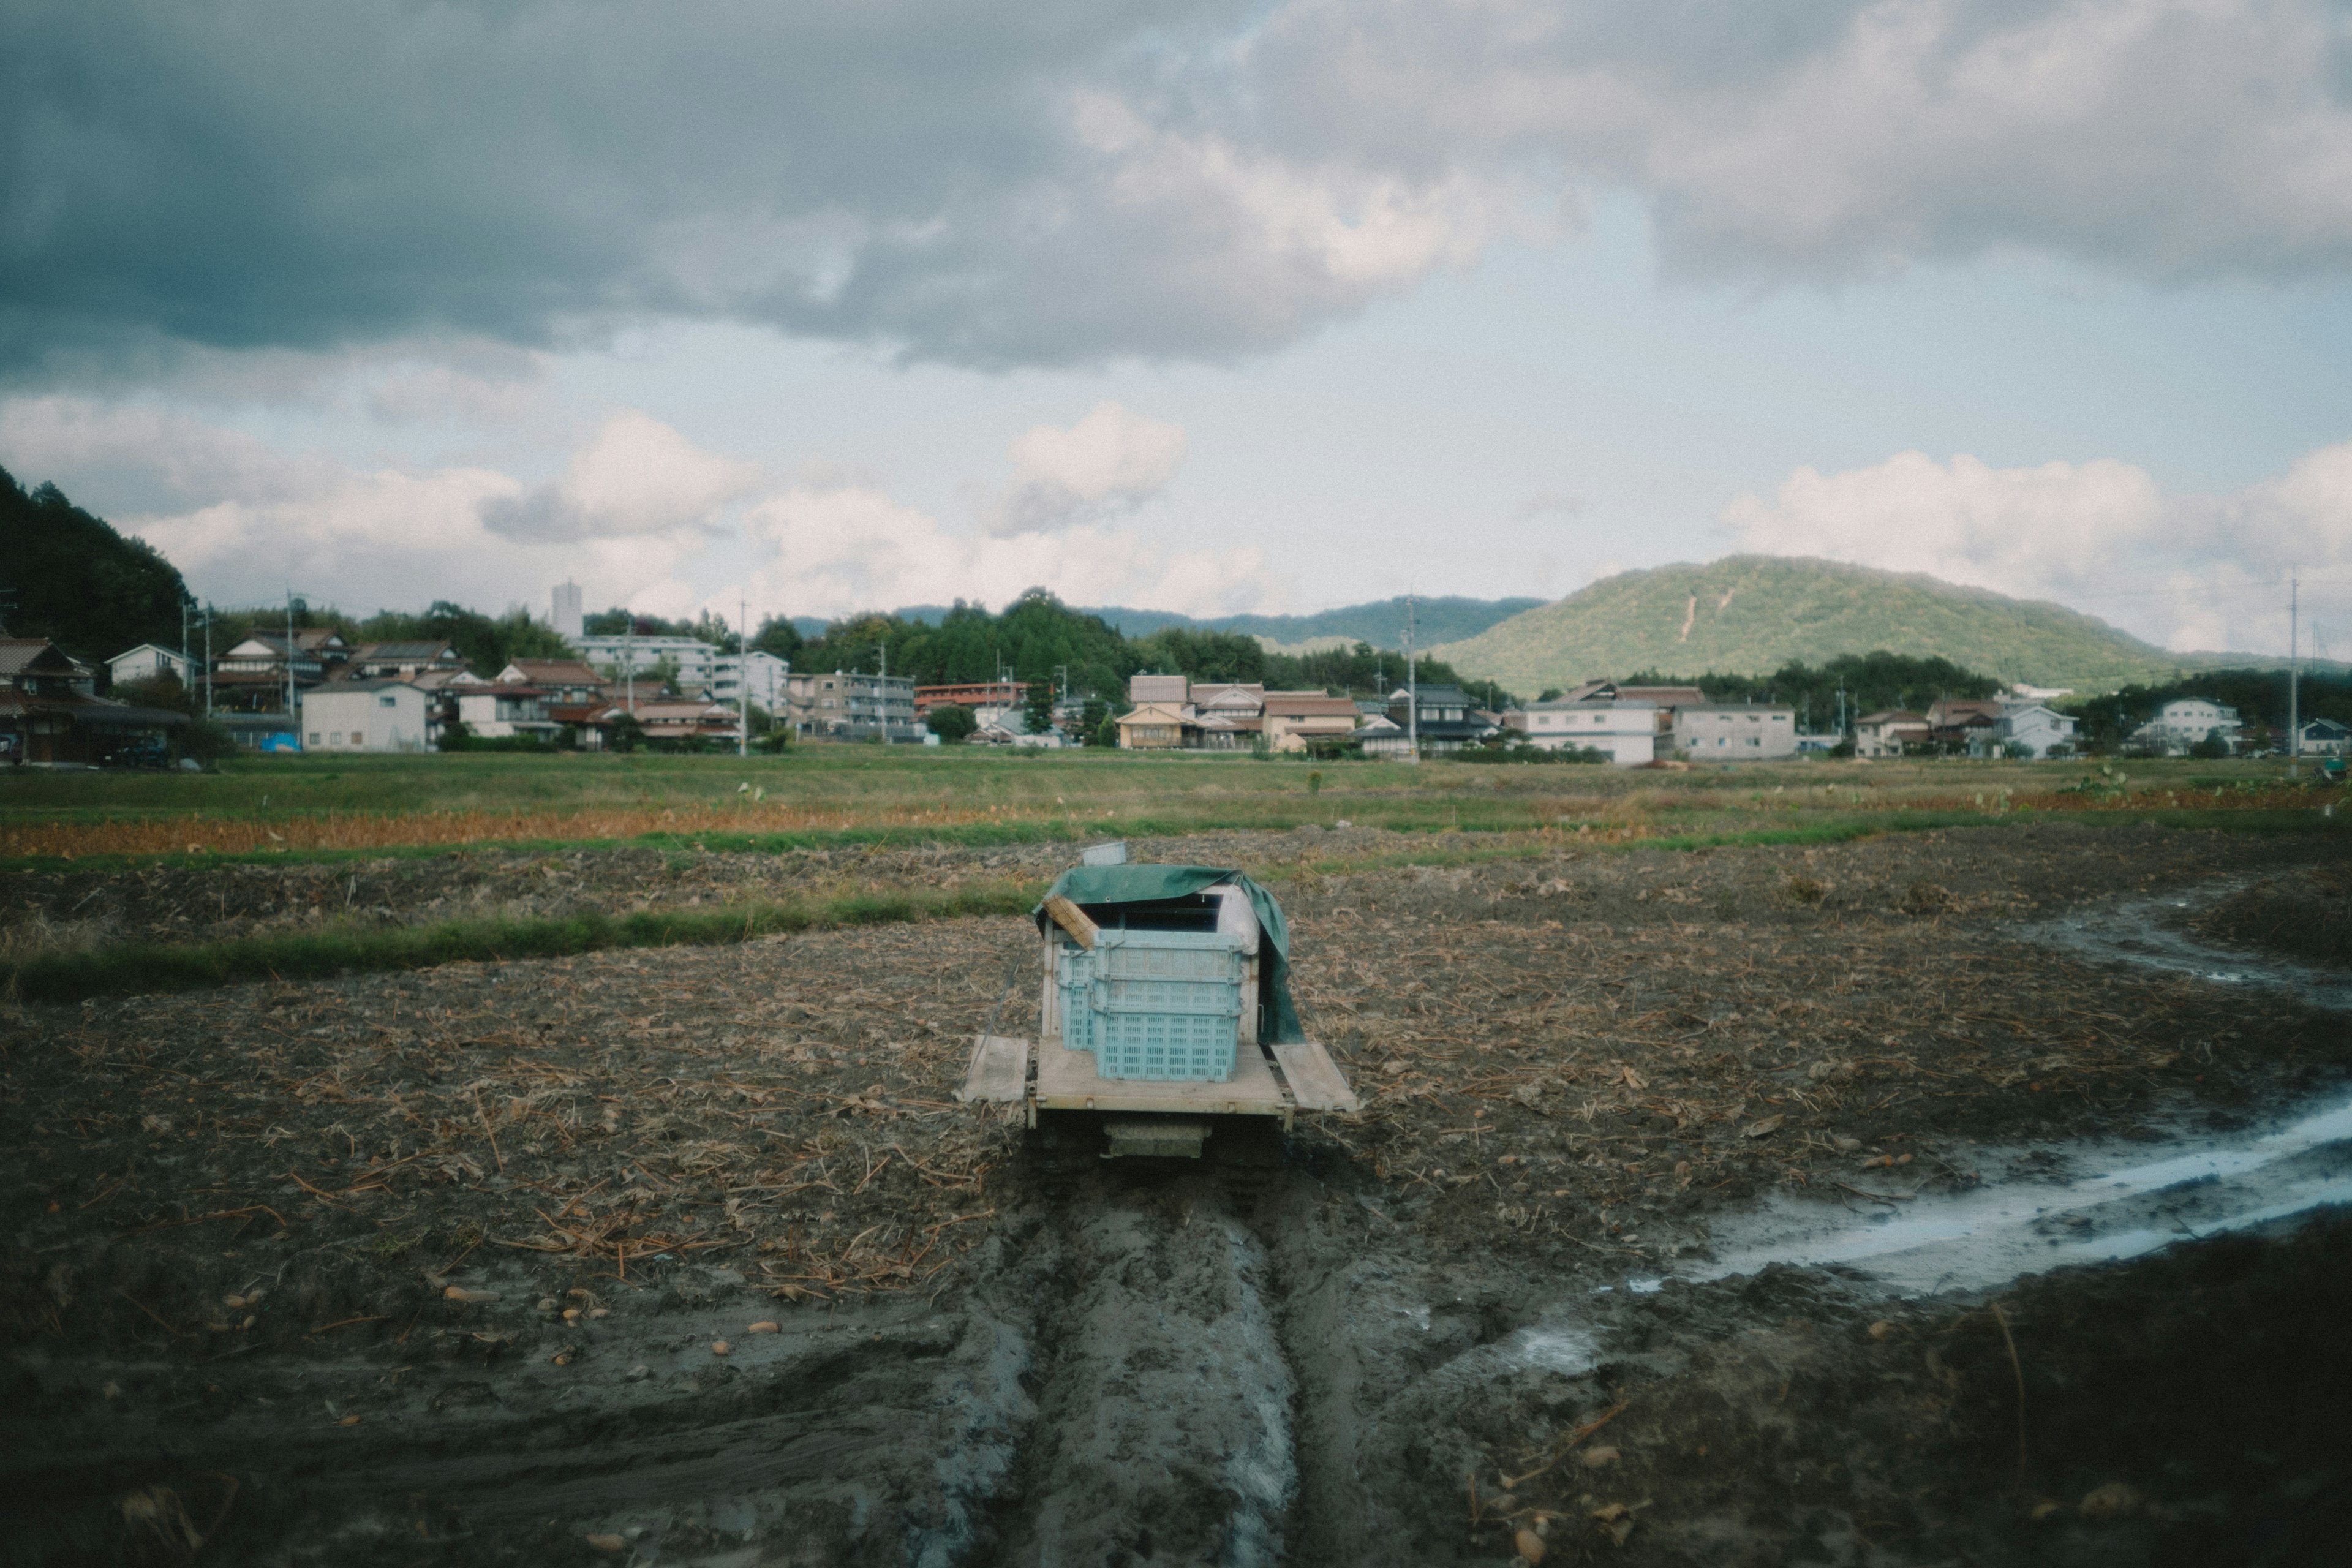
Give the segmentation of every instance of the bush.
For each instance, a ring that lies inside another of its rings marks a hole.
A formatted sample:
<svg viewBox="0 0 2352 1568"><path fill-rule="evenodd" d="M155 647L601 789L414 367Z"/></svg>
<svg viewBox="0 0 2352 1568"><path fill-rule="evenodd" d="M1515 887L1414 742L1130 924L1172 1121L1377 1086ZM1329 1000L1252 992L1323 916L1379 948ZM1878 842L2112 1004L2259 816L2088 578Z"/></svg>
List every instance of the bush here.
<svg viewBox="0 0 2352 1568"><path fill-rule="evenodd" d="M2229 741L2215 733L2210 733L2189 747L2189 756L2200 760L2224 760L2233 754Z"/></svg>
<svg viewBox="0 0 2352 1568"><path fill-rule="evenodd" d="M1455 753L1454 760L1476 763L1506 763L1587 765L1607 763L1612 760L1609 752L1591 747L1548 750L1523 742L1508 745L1497 743L1465 748Z"/></svg>
<svg viewBox="0 0 2352 1568"><path fill-rule="evenodd" d="M931 732L939 735L943 743L952 744L964 741L978 729L976 715L967 707L952 703L933 708L926 717L925 725Z"/></svg>
<svg viewBox="0 0 2352 1568"><path fill-rule="evenodd" d="M205 763L212 763L235 754L239 751L235 738L226 729L210 721L199 718L191 721L178 734L181 754Z"/></svg>
<svg viewBox="0 0 2352 1568"><path fill-rule="evenodd" d="M436 742L437 750L451 752L466 750L473 738L470 730L462 720L451 719L442 725Z"/></svg>

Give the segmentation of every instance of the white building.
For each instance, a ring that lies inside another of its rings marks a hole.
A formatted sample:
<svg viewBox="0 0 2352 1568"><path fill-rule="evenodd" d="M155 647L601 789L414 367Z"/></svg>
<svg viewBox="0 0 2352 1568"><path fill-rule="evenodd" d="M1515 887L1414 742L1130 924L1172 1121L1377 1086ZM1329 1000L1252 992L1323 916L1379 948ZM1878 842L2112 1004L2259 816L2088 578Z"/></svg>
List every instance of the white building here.
<svg viewBox="0 0 2352 1568"><path fill-rule="evenodd" d="M640 676L668 660L677 668L676 680L681 692L692 694L712 689L716 682L718 660L722 657L714 645L695 638L676 637L583 636L572 639L583 658L611 679L621 681L633 670Z"/></svg>
<svg viewBox="0 0 2352 1568"><path fill-rule="evenodd" d="M1699 704L1676 707L1673 715L1672 743L1675 750L1693 761L1716 763L1786 759L1797 755L1794 708L1770 704Z"/></svg>
<svg viewBox="0 0 2352 1568"><path fill-rule="evenodd" d="M927 730L915 715L912 678L836 670L829 673L792 673L786 685L786 712L795 733L811 738L857 741L877 737L896 743L919 743Z"/></svg>
<svg viewBox="0 0 2352 1568"><path fill-rule="evenodd" d="M2178 699L2165 704L2156 718L2131 733L2130 742L2136 747L2161 755L2184 755L2196 743L2215 737L2234 746L2242 735L2240 717L2235 709L2206 699Z"/></svg>
<svg viewBox="0 0 2352 1568"><path fill-rule="evenodd" d="M414 685L398 679L359 679L329 683L306 694L301 709L307 750L313 752L417 752L428 749L433 741L428 694Z"/></svg>
<svg viewBox="0 0 2352 1568"><path fill-rule="evenodd" d="M582 638L584 629L584 614L583 592L579 585L568 580L553 587L551 594L551 612L550 626L558 635L577 645Z"/></svg>
<svg viewBox="0 0 2352 1568"><path fill-rule="evenodd" d="M1645 700L1557 700L1530 702L1516 715L1507 715L1507 723L1524 731L1525 743L1549 751L1592 748L1608 753L1612 763L1622 766L1645 764L1655 760L1659 737L1657 703Z"/></svg>
<svg viewBox="0 0 2352 1568"><path fill-rule="evenodd" d="M772 715L781 716L788 697L789 666L785 661L756 648L746 655L720 655L712 661L711 698L716 701L731 704L740 701L748 671L750 702Z"/></svg>
<svg viewBox="0 0 2352 1568"><path fill-rule="evenodd" d="M2005 702L1990 731L1972 733L1969 738L1971 755L2005 755L2016 747L2036 760L2072 754L2076 743L2076 719L2037 702Z"/></svg>
<svg viewBox="0 0 2352 1568"><path fill-rule="evenodd" d="M488 685L454 688L458 717L472 735L492 739L525 734L551 738L562 726L546 716L542 694L536 689Z"/></svg>
<svg viewBox="0 0 2352 1568"><path fill-rule="evenodd" d="M112 680L117 683L151 679L162 675L169 675L185 687L194 684L194 661L179 651L143 642L136 647L112 657L108 662Z"/></svg>

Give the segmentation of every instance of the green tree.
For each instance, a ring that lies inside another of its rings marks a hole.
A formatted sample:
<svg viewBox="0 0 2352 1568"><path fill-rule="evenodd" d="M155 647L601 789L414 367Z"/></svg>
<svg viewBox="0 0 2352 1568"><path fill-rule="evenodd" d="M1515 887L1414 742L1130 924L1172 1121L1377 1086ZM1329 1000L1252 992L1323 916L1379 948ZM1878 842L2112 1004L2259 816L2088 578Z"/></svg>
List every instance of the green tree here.
<svg viewBox="0 0 2352 1568"><path fill-rule="evenodd" d="M181 575L161 553L136 537L125 537L102 520L75 505L52 483L28 492L4 468L0 468L0 625L9 636L48 638L74 657L97 663L147 641L173 648L180 646L183 606L189 597Z"/></svg>
<svg viewBox="0 0 2352 1568"><path fill-rule="evenodd" d="M932 708L926 717L926 726L933 733L939 735L944 743L957 743L968 738L977 729L977 720L971 710L961 705L948 704Z"/></svg>
<svg viewBox="0 0 2352 1568"><path fill-rule="evenodd" d="M1028 732L1043 736L1054 728L1055 690L1049 683L1038 681L1029 685L1024 695L1024 716Z"/></svg>

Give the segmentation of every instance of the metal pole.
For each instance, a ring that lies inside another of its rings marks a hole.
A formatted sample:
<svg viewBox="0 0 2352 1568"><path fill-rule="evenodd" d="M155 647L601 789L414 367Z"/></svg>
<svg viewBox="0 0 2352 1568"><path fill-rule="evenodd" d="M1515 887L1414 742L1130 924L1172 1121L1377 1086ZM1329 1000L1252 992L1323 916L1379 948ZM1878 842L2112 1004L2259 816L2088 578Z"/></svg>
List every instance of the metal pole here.
<svg viewBox="0 0 2352 1568"><path fill-rule="evenodd" d="M750 658L750 641L748 632L748 595L739 595L739 757L748 757L748 724Z"/></svg>
<svg viewBox="0 0 2352 1568"><path fill-rule="evenodd" d="M2289 725L2290 732L2288 777L2294 778L2299 770L2300 728L2299 722L2298 689L2299 575L2291 577L2289 692Z"/></svg>
<svg viewBox="0 0 2352 1568"><path fill-rule="evenodd" d="M205 713L208 721L213 718L215 711L212 642L211 637L213 615L210 605L207 601L205 607L204 633L205 658L204 680Z"/></svg>
<svg viewBox="0 0 2352 1568"><path fill-rule="evenodd" d="M293 596L288 590L286 656L287 665L287 715L295 731L297 748L300 748L300 723L296 709L296 699L294 664Z"/></svg>
<svg viewBox="0 0 2352 1568"><path fill-rule="evenodd" d="M1417 662L1414 656L1414 599L1408 595L1408 626L1406 630L1404 653L1408 667L1408 712L1409 751L1408 761L1416 764L1420 760L1418 744Z"/></svg>
<svg viewBox="0 0 2352 1568"><path fill-rule="evenodd" d="M887 688L887 633L880 646L879 681L880 686L879 702L883 743L887 745L891 743L889 722Z"/></svg>

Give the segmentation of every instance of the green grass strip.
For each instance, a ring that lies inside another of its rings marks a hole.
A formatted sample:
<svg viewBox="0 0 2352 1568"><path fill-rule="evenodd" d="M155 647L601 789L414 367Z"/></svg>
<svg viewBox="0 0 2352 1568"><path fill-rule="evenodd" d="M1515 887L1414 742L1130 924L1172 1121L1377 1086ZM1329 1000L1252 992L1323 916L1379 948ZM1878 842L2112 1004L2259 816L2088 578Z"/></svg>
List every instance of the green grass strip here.
<svg viewBox="0 0 2352 1568"><path fill-rule="evenodd" d="M557 919L456 921L417 927L335 929L203 944L140 943L38 956L0 970L0 993L31 1002L67 1003L101 995L182 991L263 980L314 980L362 972L420 969L450 963L552 958L612 949L724 944L770 935L835 927L1026 912L1043 892L1042 886L1000 883L982 888L856 894L819 901L738 905L715 910L646 911L619 917L588 914Z"/></svg>

